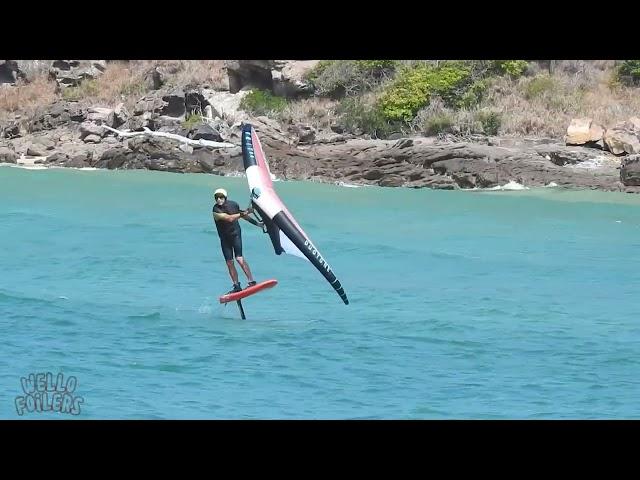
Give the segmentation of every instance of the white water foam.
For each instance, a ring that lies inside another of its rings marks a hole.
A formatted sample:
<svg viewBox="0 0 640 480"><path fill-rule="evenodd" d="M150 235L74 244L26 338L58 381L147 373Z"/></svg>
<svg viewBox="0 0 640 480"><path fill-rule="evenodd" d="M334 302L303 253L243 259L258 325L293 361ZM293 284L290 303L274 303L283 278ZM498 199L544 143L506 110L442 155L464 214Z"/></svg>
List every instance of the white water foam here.
<svg viewBox="0 0 640 480"><path fill-rule="evenodd" d="M49 167L41 165L32 165L20 164L4 163L0 163L0 166L4 166L8 167L24 169L29 170L41 170L48 169Z"/></svg>
<svg viewBox="0 0 640 480"><path fill-rule="evenodd" d="M361 188L363 185L350 184L345 182L339 181L335 182L334 183L334 184L341 187L352 188Z"/></svg>
<svg viewBox="0 0 640 480"><path fill-rule="evenodd" d="M603 155L575 164L567 166L573 169L581 169L590 170L602 168L606 167L617 166L617 162L609 157Z"/></svg>
<svg viewBox="0 0 640 480"><path fill-rule="evenodd" d="M490 188L489 190L505 190L509 191L528 190L529 188L517 182L513 181L509 181L507 184Z"/></svg>
<svg viewBox="0 0 640 480"><path fill-rule="evenodd" d="M244 172L234 171L233 171L224 175L224 176L231 177L244 177L246 176Z"/></svg>

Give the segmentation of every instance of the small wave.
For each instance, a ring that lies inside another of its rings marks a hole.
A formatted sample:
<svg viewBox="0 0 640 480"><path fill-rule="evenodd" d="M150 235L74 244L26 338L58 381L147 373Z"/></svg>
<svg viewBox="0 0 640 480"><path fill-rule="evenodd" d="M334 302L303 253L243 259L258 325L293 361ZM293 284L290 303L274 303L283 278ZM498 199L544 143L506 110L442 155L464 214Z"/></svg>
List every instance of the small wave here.
<svg viewBox="0 0 640 480"><path fill-rule="evenodd" d="M18 164L4 163L0 163L0 166L6 166L10 167L23 169L28 170L44 170L49 168L49 167L41 165L30 165Z"/></svg>
<svg viewBox="0 0 640 480"><path fill-rule="evenodd" d="M233 171L225 174L224 176L231 177L244 177L246 176L244 172L237 171Z"/></svg>
<svg viewBox="0 0 640 480"><path fill-rule="evenodd" d="M552 182L548 183L550 184L545 185L545 188L549 188L558 187L558 184L557 183L552 181Z"/></svg>
<svg viewBox="0 0 640 480"><path fill-rule="evenodd" d="M198 308L198 313L207 315L212 313L213 310L211 306L209 305L203 305Z"/></svg>
<svg viewBox="0 0 640 480"><path fill-rule="evenodd" d="M334 184L341 187L352 188L360 188L363 186L361 185L352 184L340 181L336 181L338 182L334 182Z"/></svg>
<svg viewBox="0 0 640 480"><path fill-rule="evenodd" d="M154 312L154 313L135 315L128 315L127 318L129 319L136 320L155 319L159 319L161 316L159 312Z"/></svg>
<svg viewBox="0 0 640 480"><path fill-rule="evenodd" d="M591 170L609 166L612 162L608 157L604 156L599 156L570 166L568 167L575 169L582 169Z"/></svg>
<svg viewBox="0 0 640 480"><path fill-rule="evenodd" d="M56 304L56 301L52 299L42 298L33 297L16 294L11 294L0 292L0 302L5 301L15 301L27 303L52 305Z"/></svg>
<svg viewBox="0 0 640 480"><path fill-rule="evenodd" d="M528 190L529 188L517 182L513 181L509 181L507 184L490 188L489 190L507 190L511 191L524 190Z"/></svg>
<svg viewBox="0 0 640 480"><path fill-rule="evenodd" d="M432 251L430 255L435 258L448 259L453 259L460 260L458 259L469 260L478 260L482 257L471 256L460 254L445 252Z"/></svg>

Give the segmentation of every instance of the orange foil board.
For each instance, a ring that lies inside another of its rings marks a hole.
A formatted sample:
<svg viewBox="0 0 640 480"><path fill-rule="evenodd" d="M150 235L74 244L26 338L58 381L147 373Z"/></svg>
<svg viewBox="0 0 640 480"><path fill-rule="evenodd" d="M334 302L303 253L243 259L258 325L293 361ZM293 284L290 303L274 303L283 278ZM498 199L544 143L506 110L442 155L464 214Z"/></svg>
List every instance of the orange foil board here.
<svg viewBox="0 0 640 480"><path fill-rule="evenodd" d="M238 292L222 295L219 299L220 303L222 304L243 299L244 298L250 296L259 292L276 286L278 282L274 279L270 279L256 284L256 285L246 288Z"/></svg>

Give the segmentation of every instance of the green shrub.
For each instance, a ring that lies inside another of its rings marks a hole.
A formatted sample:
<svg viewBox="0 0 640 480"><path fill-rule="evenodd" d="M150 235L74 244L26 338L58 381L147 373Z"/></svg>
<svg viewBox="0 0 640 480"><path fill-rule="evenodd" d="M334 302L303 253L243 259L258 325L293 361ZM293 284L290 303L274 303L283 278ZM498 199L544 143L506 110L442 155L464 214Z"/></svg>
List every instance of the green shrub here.
<svg viewBox="0 0 640 480"><path fill-rule="evenodd" d="M269 116L281 112L287 106L287 102L284 98L273 95L271 92L262 90L254 90L244 96L239 107L256 115L264 115Z"/></svg>
<svg viewBox="0 0 640 480"><path fill-rule="evenodd" d="M357 97L351 97L343 100L338 107L336 111L339 117L340 124L349 132L354 133L359 130L376 138L384 138L392 132L393 126L384 117L380 110L374 105L370 105L366 103L361 99Z"/></svg>
<svg viewBox="0 0 640 480"><path fill-rule="evenodd" d="M315 67L307 72L304 76L305 79L312 82L320 76L329 66L335 62L335 60L321 60Z"/></svg>
<svg viewBox="0 0 640 480"><path fill-rule="evenodd" d="M640 60L626 60L617 68L617 76L620 81L625 84L630 85L640 85Z"/></svg>
<svg viewBox="0 0 640 480"><path fill-rule="evenodd" d="M499 131L501 124L501 116L498 112L492 111L479 111L476 115L476 120L482 124L483 130L486 135L497 135Z"/></svg>
<svg viewBox="0 0 640 480"><path fill-rule="evenodd" d="M200 115L194 114L196 115L191 115L188 117L186 119L182 124L183 128L188 129L186 130L191 130L193 127L202 122L203 118L201 115Z"/></svg>
<svg viewBox="0 0 640 480"><path fill-rule="evenodd" d="M485 80L478 80L472 83L464 92L460 94L459 99L455 102L455 106L459 108L466 108L468 109L477 106L481 101L485 92L488 88L490 83L489 80L483 79Z"/></svg>
<svg viewBox="0 0 640 480"><path fill-rule="evenodd" d="M133 80L133 81L128 82L123 85L120 90L120 95L131 96L139 96L144 94L148 90L143 80L136 80L138 81Z"/></svg>
<svg viewBox="0 0 640 480"><path fill-rule="evenodd" d="M546 93L551 92L556 88L556 84L554 79L548 75L544 74L533 78L526 84L524 94L525 98L529 100L533 99L542 95Z"/></svg>
<svg viewBox="0 0 640 480"><path fill-rule="evenodd" d="M497 71L502 74L507 74L514 78L518 78L523 75L526 70L528 66L528 62L524 60L494 60L494 66Z"/></svg>
<svg viewBox="0 0 640 480"><path fill-rule="evenodd" d="M359 71L363 73L368 75L377 76L393 71L396 67L397 62L393 60L359 60L354 62L355 63Z"/></svg>
<svg viewBox="0 0 640 480"><path fill-rule="evenodd" d="M429 103L431 95L438 95L444 100L445 104L458 107L462 105L464 97L473 81L470 67L461 62L447 62L435 68L429 65L419 65L401 70L396 79L383 93L379 101L379 107L387 120L409 122L420 109Z"/></svg>
<svg viewBox="0 0 640 480"><path fill-rule="evenodd" d="M354 95L370 90L382 82L386 76L392 73L396 67L396 62L391 60L365 60L349 61L340 60L336 61L321 61L312 71L307 74L307 79L313 83L317 95L338 98Z"/></svg>
<svg viewBox="0 0 640 480"><path fill-rule="evenodd" d="M424 130L426 134L432 135L436 135L439 133L444 133L451 132L454 124L454 121L450 114L444 113L439 113L427 119L424 124Z"/></svg>
<svg viewBox="0 0 640 480"><path fill-rule="evenodd" d="M76 101L90 97L98 95L98 83L94 80L83 80L77 86L73 87L66 87L62 92L62 96L65 100L70 101Z"/></svg>

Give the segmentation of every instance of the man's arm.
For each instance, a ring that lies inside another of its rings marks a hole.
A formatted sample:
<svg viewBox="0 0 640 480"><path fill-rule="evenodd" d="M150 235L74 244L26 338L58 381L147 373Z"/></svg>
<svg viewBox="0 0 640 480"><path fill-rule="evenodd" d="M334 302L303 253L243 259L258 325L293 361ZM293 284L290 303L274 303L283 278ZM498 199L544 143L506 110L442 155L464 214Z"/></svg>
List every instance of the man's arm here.
<svg viewBox="0 0 640 480"><path fill-rule="evenodd" d="M219 221L223 221L232 222L242 217L242 213L234 214L230 214L214 212L213 213L214 220Z"/></svg>

